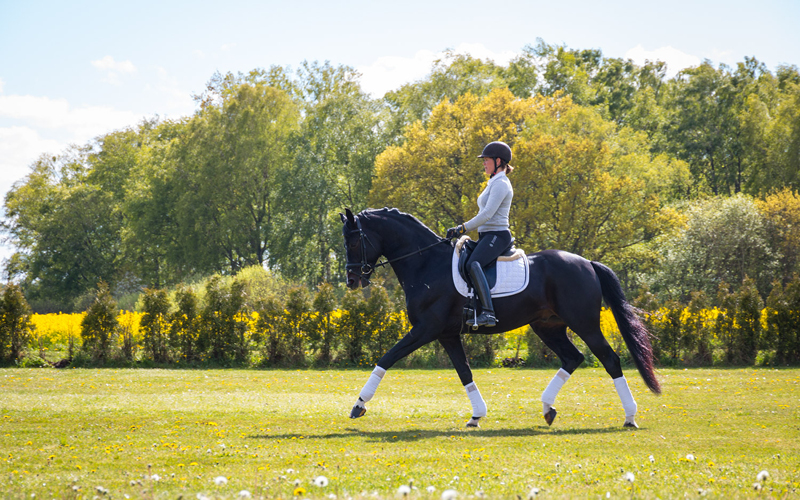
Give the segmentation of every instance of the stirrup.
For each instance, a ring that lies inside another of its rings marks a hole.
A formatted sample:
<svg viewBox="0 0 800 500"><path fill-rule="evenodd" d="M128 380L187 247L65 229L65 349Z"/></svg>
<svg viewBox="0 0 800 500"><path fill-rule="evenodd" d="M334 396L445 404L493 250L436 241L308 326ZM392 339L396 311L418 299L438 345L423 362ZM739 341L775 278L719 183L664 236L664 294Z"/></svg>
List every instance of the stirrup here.
<svg viewBox="0 0 800 500"><path fill-rule="evenodd" d="M498 323L494 315L487 312L483 312L476 318L471 318L467 320L467 324L475 328L481 326L493 327Z"/></svg>

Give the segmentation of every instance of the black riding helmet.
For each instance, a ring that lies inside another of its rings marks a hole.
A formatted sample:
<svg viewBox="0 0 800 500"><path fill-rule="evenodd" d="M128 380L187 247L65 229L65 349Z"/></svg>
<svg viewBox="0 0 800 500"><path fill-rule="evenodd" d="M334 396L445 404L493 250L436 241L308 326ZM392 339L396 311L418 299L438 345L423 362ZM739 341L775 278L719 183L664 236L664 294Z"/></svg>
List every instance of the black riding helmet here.
<svg viewBox="0 0 800 500"><path fill-rule="evenodd" d="M481 155L477 156L480 158L488 157L493 158L499 158L503 160L507 163L510 163L512 159L512 155L511 148L506 143L499 141L494 141L485 146Z"/></svg>

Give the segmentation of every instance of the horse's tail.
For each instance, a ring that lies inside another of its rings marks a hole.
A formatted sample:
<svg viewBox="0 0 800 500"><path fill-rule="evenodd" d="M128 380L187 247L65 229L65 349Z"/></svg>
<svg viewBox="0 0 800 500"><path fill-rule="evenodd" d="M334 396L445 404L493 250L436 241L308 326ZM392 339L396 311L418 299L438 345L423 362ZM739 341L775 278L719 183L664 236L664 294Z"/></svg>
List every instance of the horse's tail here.
<svg viewBox="0 0 800 500"><path fill-rule="evenodd" d="M635 310L626 299L619 280L615 273L608 267L598 262L591 262L600 282L603 297L612 311L622 336L632 355L634 363L647 386L655 394L661 394L660 383L656 377L653 362L653 354L648 331L639 318Z"/></svg>

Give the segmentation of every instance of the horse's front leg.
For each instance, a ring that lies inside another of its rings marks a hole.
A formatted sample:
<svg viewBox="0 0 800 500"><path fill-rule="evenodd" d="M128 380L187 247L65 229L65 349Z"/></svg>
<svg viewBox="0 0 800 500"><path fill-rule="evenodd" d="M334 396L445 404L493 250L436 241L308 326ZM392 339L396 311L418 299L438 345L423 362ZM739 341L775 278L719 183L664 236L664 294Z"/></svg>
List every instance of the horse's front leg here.
<svg viewBox="0 0 800 500"><path fill-rule="evenodd" d="M455 335L444 338L440 338L439 341L449 356L457 372L461 382L465 389L472 406L472 416L465 426L469 427L479 427L479 419L487 415L487 406L473 380L472 374L463 345L462 340L460 335Z"/></svg>
<svg viewBox="0 0 800 500"><path fill-rule="evenodd" d="M415 326L382 357L378 362L361 392L350 414L350 418L358 418L362 416L366 413L366 403L372 399L387 370L393 366L396 362L423 346L433 341L440 332L435 329Z"/></svg>

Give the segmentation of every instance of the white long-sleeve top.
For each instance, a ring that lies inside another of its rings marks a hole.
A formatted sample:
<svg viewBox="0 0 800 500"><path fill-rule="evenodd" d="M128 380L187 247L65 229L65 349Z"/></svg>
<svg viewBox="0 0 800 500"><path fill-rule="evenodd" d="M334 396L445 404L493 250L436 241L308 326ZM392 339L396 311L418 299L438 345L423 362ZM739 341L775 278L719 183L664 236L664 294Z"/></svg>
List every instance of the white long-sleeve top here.
<svg viewBox="0 0 800 500"><path fill-rule="evenodd" d="M513 188L505 172L501 171L494 175L488 182L486 187L477 199L479 212L475 217L464 223L465 230L471 231L477 228L479 232L509 230L509 213L513 195Z"/></svg>

